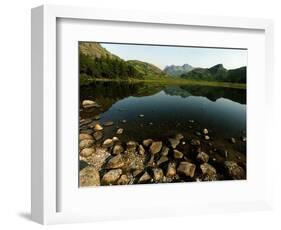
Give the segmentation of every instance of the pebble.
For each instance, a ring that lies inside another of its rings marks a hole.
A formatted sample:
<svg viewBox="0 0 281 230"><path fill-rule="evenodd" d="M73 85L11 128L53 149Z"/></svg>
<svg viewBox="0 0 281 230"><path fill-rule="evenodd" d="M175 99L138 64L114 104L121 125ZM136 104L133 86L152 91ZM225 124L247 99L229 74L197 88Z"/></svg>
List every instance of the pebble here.
<svg viewBox="0 0 281 230"><path fill-rule="evenodd" d="M113 140L111 139L107 139L103 142L102 146L105 148L108 148L113 146Z"/></svg>
<svg viewBox="0 0 281 230"><path fill-rule="evenodd" d="M155 154L159 152L160 152L160 151L162 147L162 142L160 141L156 141L158 142L153 142L150 146L149 151L150 149L150 153Z"/></svg>
<svg viewBox="0 0 281 230"><path fill-rule="evenodd" d="M113 147L112 154L117 155L123 153L124 149L121 145L116 145Z"/></svg>
<svg viewBox="0 0 281 230"><path fill-rule="evenodd" d="M99 131L103 130L103 128L100 124L96 124L94 128L95 131Z"/></svg>
<svg viewBox="0 0 281 230"><path fill-rule="evenodd" d="M120 169L113 169L115 170L111 170L105 174L104 175L102 178L101 183L104 185L110 185L115 184L120 177L122 173L122 170Z"/></svg>

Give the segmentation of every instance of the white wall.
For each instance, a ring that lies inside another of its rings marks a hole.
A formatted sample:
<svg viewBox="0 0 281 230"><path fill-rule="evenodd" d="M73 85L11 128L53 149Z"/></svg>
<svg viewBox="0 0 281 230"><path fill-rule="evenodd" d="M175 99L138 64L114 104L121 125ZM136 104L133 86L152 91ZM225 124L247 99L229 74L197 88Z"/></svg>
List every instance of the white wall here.
<svg viewBox="0 0 281 230"><path fill-rule="evenodd" d="M1 182L0 197L0 223L1 229L27 228L36 229L41 226L29 221L30 197L30 8L42 4L64 4L94 6L109 8L133 9L195 14L222 15L271 18L275 20L275 75L281 77L281 72L278 64L281 57L281 18L279 1L267 0L254 1L238 0L227 1L223 0L202 1L174 0L165 1L149 0L110 0L51 0L47 1L25 0L10 0L1 2L0 15L1 40L0 44L1 70L0 97L2 109L0 115L1 144L0 173ZM142 229L146 227L168 229L180 228L193 229L203 228L210 229L275 229L280 228L281 204L280 200L281 188L280 171L277 166L281 160L281 152L276 144L275 157L275 170L276 174L275 197L276 208L274 212L267 212L245 213L226 215L214 215L192 216L181 218L158 219L123 221L77 225L64 225L52 227L52 229L100 228L107 229L113 228L118 229ZM276 124L276 132L271 135L278 143L281 127L277 118L281 117L280 106L275 112ZM275 87L276 99L280 98L281 90L281 81L277 76Z"/></svg>

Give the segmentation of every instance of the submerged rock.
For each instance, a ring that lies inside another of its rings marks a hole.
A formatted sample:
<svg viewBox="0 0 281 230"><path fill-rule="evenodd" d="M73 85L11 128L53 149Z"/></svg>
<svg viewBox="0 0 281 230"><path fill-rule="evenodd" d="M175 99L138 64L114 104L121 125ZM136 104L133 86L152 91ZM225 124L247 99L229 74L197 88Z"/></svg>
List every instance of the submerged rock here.
<svg viewBox="0 0 281 230"><path fill-rule="evenodd" d="M244 142L248 141L247 140L247 138L245 137L241 137L241 140Z"/></svg>
<svg viewBox="0 0 281 230"><path fill-rule="evenodd" d="M246 174L243 168L236 163L237 162L231 161L225 161L225 163L224 164L228 174L232 179L237 179L237 180L241 179L245 179L246 178Z"/></svg>
<svg viewBox="0 0 281 230"><path fill-rule="evenodd" d="M95 148L86 148L82 149L82 151L80 152L80 156L84 157L88 157L95 153Z"/></svg>
<svg viewBox="0 0 281 230"><path fill-rule="evenodd" d="M207 135L204 136L205 140L209 140L211 138Z"/></svg>
<svg viewBox="0 0 281 230"><path fill-rule="evenodd" d="M155 182L160 182L162 179L164 175L163 172L163 170L159 168L154 168L153 171L153 178Z"/></svg>
<svg viewBox="0 0 281 230"><path fill-rule="evenodd" d="M102 146L105 148L108 148L113 146L114 143L112 139L107 139L103 142Z"/></svg>
<svg viewBox="0 0 281 230"><path fill-rule="evenodd" d="M194 123L196 121L192 120L189 120L189 123Z"/></svg>
<svg viewBox="0 0 281 230"><path fill-rule="evenodd" d="M121 145L118 144L114 146L112 152L112 154L117 155L123 153L124 149Z"/></svg>
<svg viewBox="0 0 281 230"><path fill-rule="evenodd" d="M79 135L79 139L80 141L85 140L93 140L93 136L89 134L84 133L80 133Z"/></svg>
<svg viewBox="0 0 281 230"><path fill-rule="evenodd" d="M191 145L196 146L200 146L200 144L201 144L199 140L195 139L192 139L190 142Z"/></svg>
<svg viewBox="0 0 281 230"><path fill-rule="evenodd" d="M97 115L92 118L95 120L99 120L101 118L100 115Z"/></svg>
<svg viewBox="0 0 281 230"><path fill-rule="evenodd" d="M86 167L80 171L80 186L84 187L87 186L99 186L100 184L100 177L99 173L94 167L88 166Z"/></svg>
<svg viewBox="0 0 281 230"><path fill-rule="evenodd" d="M176 134L175 139L180 140L184 138L184 137L181 133L177 133L179 134Z"/></svg>
<svg viewBox="0 0 281 230"><path fill-rule="evenodd" d="M122 168L124 166L124 162L122 156L119 154L117 155L112 158L107 162L106 167L107 169L111 169Z"/></svg>
<svg viewBox="0 0 281 230"><path fill-rule="evenodd" d="M117 135L121 135L123 133L124 129L120 128L118 129L117 129L116 133Z"/></svg>
<svg viewBox="0 0 281 230"><path fill-rule="evenodd" d="M125 120L120 121L123 123L124 123L128 122Z"/></svg>
<svg viewBox="0 0 281 230"><path fill-rule="evenodd" d="M203 163L204 163L208 162L209 158L209 155L204 152L200 151L202 152L199 152L196 158L197 160Z"/></svg>
<svg viewBox="0 0 281 230"><path fill-rule="evenodd" d="M230 138L230 142L234 144L236 143L236 142L235 138L231 137L233 138Z"/></svg>
<svg viewBox="0 0 281 230"><path fill-rule="evenodd" d="M186 176L189 177L193 178L194 176L195 171L196 167L196 165L189 162L183 162L185 161L181 162L180 163L177 169L177 171L178 173Z"/></svg>
<svg viewBox="0 0 281 230"><path fill-rule="evenodd" d="M143 144L145 147L149 147L153 142L153 140L151 139L145 139L147 140L143 140Z"/></svg>
<svg viewBox="0 0 281 230"><path fill-rule="evenodd" d="M203 129L203 134L206 135L208 134L208 129L204 128L206 129Z"/></svg>
<svg viewBox="0 0 281 230"><path fill-rule="evenodd" d="M102 139L103 135L104 134L100 131L98 131L94 133L93 136L95 139L97 141L101 139Z"/></svg>
<svg viewBox="0 0 281 230"><path fill-rule="evenodd" d="M122 173L122 170L120 169L113 169L115 170L111 170L105 174L103 175L105 176L103 176L101 181L102 185L111 185L116 183L120 177Z"/></svg>
<svg viewBox="0 0 281 230"><path fill-rule="evenodd" d="M160 141L156 141L158 142L153 142L150 147L150 151L152 154L156 154L156 153L160 152L160 151L162 147L162 142Z"/></svg>
<svg viewBox="0 0 281 230"><path fill-rule="evenodd" d="M174 148L173 153L175 159L179 159L183 158L184 154L181 152L175 149Z"/></svg>
<svg viewBox="0 0 281 230"><path fill-rule="evenodd" d="M198 136L201 136L201 132L197 131L194 133Z"/></svg>
<svg viewBox="0 0 281 230"><path fill-rule="evenodd" d="M111 126L115 123L112 121L107 121L106 123L105 121L103 125L107 127L110 126Z"/></svg>
<svg viewBox="0 0 281 230"><path fill-rule="evenodd" d="M93 146L94 142L92 139L85 139L81 141L80 140L79 146L81 150L85 148L88 148Z"/></svg>
<svg viewBox="0 0 281 230"><path fill-rule="evenodd" d="M99 131L103 130L103 128L100 124L96 124L94 128L95 131Z"/></svg>
<svg viewBox="0 0 281 230"><path fill-rule="evenodd" d="M144 114L140 114L139 117L142 118L144 117Z"/></svg>

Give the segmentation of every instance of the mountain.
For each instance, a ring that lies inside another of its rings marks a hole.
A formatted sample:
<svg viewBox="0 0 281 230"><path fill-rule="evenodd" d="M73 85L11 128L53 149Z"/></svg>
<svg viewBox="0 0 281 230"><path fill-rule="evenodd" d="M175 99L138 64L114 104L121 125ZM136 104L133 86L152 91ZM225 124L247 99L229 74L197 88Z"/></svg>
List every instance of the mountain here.
<svg viewBox="0 0 281 230"><path fill-rule="evenodd" d="M224 68L222 64L218 64L210 68L195 68L192 70L188 72L181 75L181 78L188 79L196 80L213 81L225 82L242 83L246 83L246 66L235 69L228 70Z"/></svg>
<svg viewBox="0 0 281 230"><path fill-rule="evenodd" d="M185 64L181 66L172 65L168 66L165 67L164 72L171 76L176 77L178 77L185 73L186 73L194 69L194 67L192 67L192 66L188 64Z"/></svg>
<svg viewBox="0 0 281 230"><path fill-rule="evenodd" d="M126 61L116 55L113 54L107 50L98 43L92 42L80 42L79 47L79 61L80 81L83 84L88 82L92 79L102 78L103 79L118 79L122 80L135 79L156 79L168 77L162 70L152 64L136 60Z"/></svg>
<svg viewBox="0 0 281 230"><path fill-rule="evenodd" d="M159 78L168 77L165 72L164 72L159 68L152 64L145 62L144 62L137 60L130 60L126 62L129 64L130 64L135 67L138 72L147 79L152 79Z"/></svg>

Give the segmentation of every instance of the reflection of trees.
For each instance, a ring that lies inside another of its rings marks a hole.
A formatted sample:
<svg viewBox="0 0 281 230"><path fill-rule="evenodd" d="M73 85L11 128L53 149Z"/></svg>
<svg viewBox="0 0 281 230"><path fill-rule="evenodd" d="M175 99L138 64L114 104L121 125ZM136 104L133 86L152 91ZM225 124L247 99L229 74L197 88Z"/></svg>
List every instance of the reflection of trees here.
<svg viewBox="0 0 281 230"><path fill-rule="evenodd" d="M215 101L219 98L226 98L231 100L242 104L246 104L246 90L218 87L199 86L193 85L182 85L178 86L174 85L167 85L151 83L140 83L118 82L97 82L87 86L82 86L80 89L80 101L87 99L91 99L96 101L101 107L97 109L88 110L86 114L84 110L81 115L88 117L93 116L103 111L107 110L116 102L124 98L131 96L139 97L143 96L147 96L155 94L163 90L166 94L180 96L184 98L191 96L202 96L207 98L210 100Z"/></svg>

